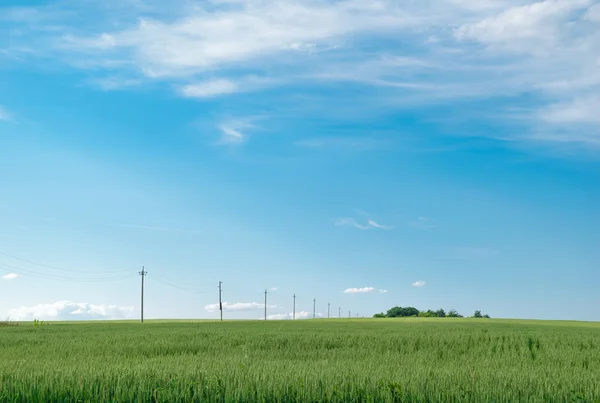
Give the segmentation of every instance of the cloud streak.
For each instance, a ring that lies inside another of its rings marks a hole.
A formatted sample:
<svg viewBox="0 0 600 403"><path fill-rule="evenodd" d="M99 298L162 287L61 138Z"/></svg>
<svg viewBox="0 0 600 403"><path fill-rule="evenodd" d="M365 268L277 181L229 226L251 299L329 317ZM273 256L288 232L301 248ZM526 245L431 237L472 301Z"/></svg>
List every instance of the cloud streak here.
<svg viewBox="0 0 600 403"><path fill-rule="evenodd" d="M600 6L593 0L505 0L493 1L441 0L433 2L404 2L380 0L374 2L313 0L304 2L264 0L198 2L192 7L185 1L174 0L166 6L154 1L144 2L151 6L140 7L138 2L86 2L87 8L74 13L68 2L58 1L46 7L10 9L3 18L11 22L0 29L0 38L12 38L10 43L0 43L0 48L14 60L51 60L104 77L108 74L125 78L103 82L108 88L125 83L164 81L183 97L206 99L259 90L272 86L316 88L338 83L374 87L382 95L370 102L376 110L456 102L461 100L518 98L525 93L532 95L525 114L511 114L508 106L497 106L499 118L489 118L499 125L520 124L525 126L506 137L512 140L566 142L588 146L600 144L594 97L600 90L599 62L600 58ZM316 148L333 147L357 148L362 146L347 139L324 141L310 139L299 142L301 146ZM240 127L225 126L224 137L234 144L245 136ZM322 98L325 107L342 98L333 91ZM352 103L353 111L364 110L364 104ZM16 28L20 36L9 35Z"/></svg>
<svg viewBox="0 0 600 403"><path fill-rule="evenodd" d="M412 283L412 286L415 287L420 288L425 286L426 284L426 282L422 280L418 280L418 281Z"/></svg>
<svg viewBox="0 0 600 403"><path fill-rule="evenodd" d="M293 312L289 313L282 313L266 315L268 320L292 320L294 316ZM313 312L301 311L300 312L296 312L295 317L296 320L313 318ZM316 313L316 317L319 318L325 317L320 313ZM264 319L264 317L261 318Z"/></svg>
<svg viewBox="0 0 600 403"><path fill-rule="evenodd" d="M377 289L373 287L364 287L360 288L349 288L345 290L344 289L344 293L349 294L358 294L379 293L387 293L387 290Z"/></svg>
<svg viewBox="0 0 600 403"><path fill-rule="evenodd" d="M356 220L352 218L340 218L334 222L334 225L340 227L349 227L358 229L362 230L381 229L388 230L394 228L389 226L383 225L375 221L370 219L365 223L361 224Z"/></svg>
<svg viewBox="0 0 600 403"><path fill-rule="evenodd" d="M251 311L255 310L264 309L265 305L260 303L251 302L249 303L233 303L223 302L223 310L230 312L236 312ZM215 304L209 304L204 307L207 312L219 312L219 304L217 303ZM275 305L267 305L267 309L275 309L279 306Z"/></svg>
<svg viewBox="0 0 600 403"><path fill-rule="evenodd" d="M9 315L13 320L22 321L27 321L35 319L42 320L71 321L69 320L107 320L126 319L131 318L134 310L134 306L96 305L88 303L77 303L70 301L60 301L50 304L40 304L32 306L25 306L15 309L9 310Z"/></svg>
<svg viewBox="0 0 600 403"><path fill-rule="evenodd" d="M7 280L11 280L15 279L19 277L19 275L15 273L8 273L10 274L2 275L1 277L2 279Z"/></svg>
<svg viewBox="0 0 600 403"><path fill-rule="evenodd" d="M8 121L6 122L12 121L12 115L4 108L0 105L0 121Z"/></svg>

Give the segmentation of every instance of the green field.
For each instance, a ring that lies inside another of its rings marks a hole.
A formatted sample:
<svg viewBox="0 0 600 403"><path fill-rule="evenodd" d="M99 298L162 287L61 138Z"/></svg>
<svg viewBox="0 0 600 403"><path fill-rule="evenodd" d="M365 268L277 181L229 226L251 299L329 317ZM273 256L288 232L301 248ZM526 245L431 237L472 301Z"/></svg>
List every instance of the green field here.
<svg viewBox="0 0 600 403"><path fill-rule="evenodd" d="M102 401L139 402L218 401L222 402L361 401L537 401L552 402L579 401L600 402L600 323L453 319L408 318L400 319L204 322L169 321L155 322L54 323L37 327L27 322L15 327L0 327L0 402L73 402Z"/></svg>

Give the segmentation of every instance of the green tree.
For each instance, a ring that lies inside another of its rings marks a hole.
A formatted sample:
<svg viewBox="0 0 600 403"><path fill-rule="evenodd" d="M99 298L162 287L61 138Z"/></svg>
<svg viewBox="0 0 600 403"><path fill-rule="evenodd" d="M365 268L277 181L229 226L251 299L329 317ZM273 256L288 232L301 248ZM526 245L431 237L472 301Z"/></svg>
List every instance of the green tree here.
<svg viewBox="0 0 600 403"><path fill-rule="evenodd" d="M462 317L456 310L452 309L448 312L447 317L459 318Z"/></svg>
<svg viewBox="0 0 600 403"><path fill-rule="evenodd" d="M436 317L436 313L431 310L427 310L429 311L420 311L418 316L421 317Z"/></svg>
<svg viewBox="0 0 600 403"><path fill-rule="evenodd" d="M386 316L391 318L398 317L403 317L418 316L419 312L416 308L412 307L404 307L406 308L396 306L388 310Z"/></svg>
<svg viewBox="0 0 600 403"><path fill-rule="evenodd" d="M446 313L445 313L444 309L440 309L436 311L435 314L436 317L446 317Z"/></svg>
<svg viewBox="0 0 600 403"><path fill-rule="evenodd" d="M387 316L383 313L378 313L373 316L375 318L384 318Z"/></svg>
<svg viewBox="0 0 600 403"><path fill-rule="evenodd" d="M477 310L476 310L473 317L476 318L481 318L483 317L481 313L481 311Z"/></svg>

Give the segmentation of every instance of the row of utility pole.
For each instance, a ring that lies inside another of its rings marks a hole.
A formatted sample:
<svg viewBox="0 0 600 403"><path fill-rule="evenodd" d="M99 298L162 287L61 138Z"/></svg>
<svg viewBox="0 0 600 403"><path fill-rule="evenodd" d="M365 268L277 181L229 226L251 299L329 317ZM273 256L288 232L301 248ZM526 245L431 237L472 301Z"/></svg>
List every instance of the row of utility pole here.
<svg viewBox="0 0 600 403"><path fill-rule="evenodd" d="M148 273L142 265L142 269L139 273L141 277L141 322L144 323L144 278ZM220 321L223 321L222 284L221 280L218 283L219 306L220 316ZM268 290L264 290L264 319L267 320L267 300ZM295 320L296 318L296 296L294 293L293 298L293 308L292 319ZM316 298L313 299L313 319L317 318L316 317ZM327 318L330 318L330 311L331 303L328 303ZM341 307L338 307L338 318L342 319L341 318ZM348 311L348 317L351 318L351 311Z"/></svg>

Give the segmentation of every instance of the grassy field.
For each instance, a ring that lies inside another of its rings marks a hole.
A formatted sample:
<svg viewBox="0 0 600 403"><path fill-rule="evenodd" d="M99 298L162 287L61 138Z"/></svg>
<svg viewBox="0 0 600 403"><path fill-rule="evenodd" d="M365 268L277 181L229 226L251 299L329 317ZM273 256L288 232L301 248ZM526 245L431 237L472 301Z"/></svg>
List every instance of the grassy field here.
<svg viewBox="0 0 600 403"><path fill-rule="evenodd" d="M535 401L554 402L577 401L600 402L600 323L411 318L407 319L306 320L302 321L168 322L53 323L36 327L29 323L13 327L0 327L0 402L74 402L101 401L139 402L218 401L222 402L361 401L379 402L384 401Z"/></svg>

